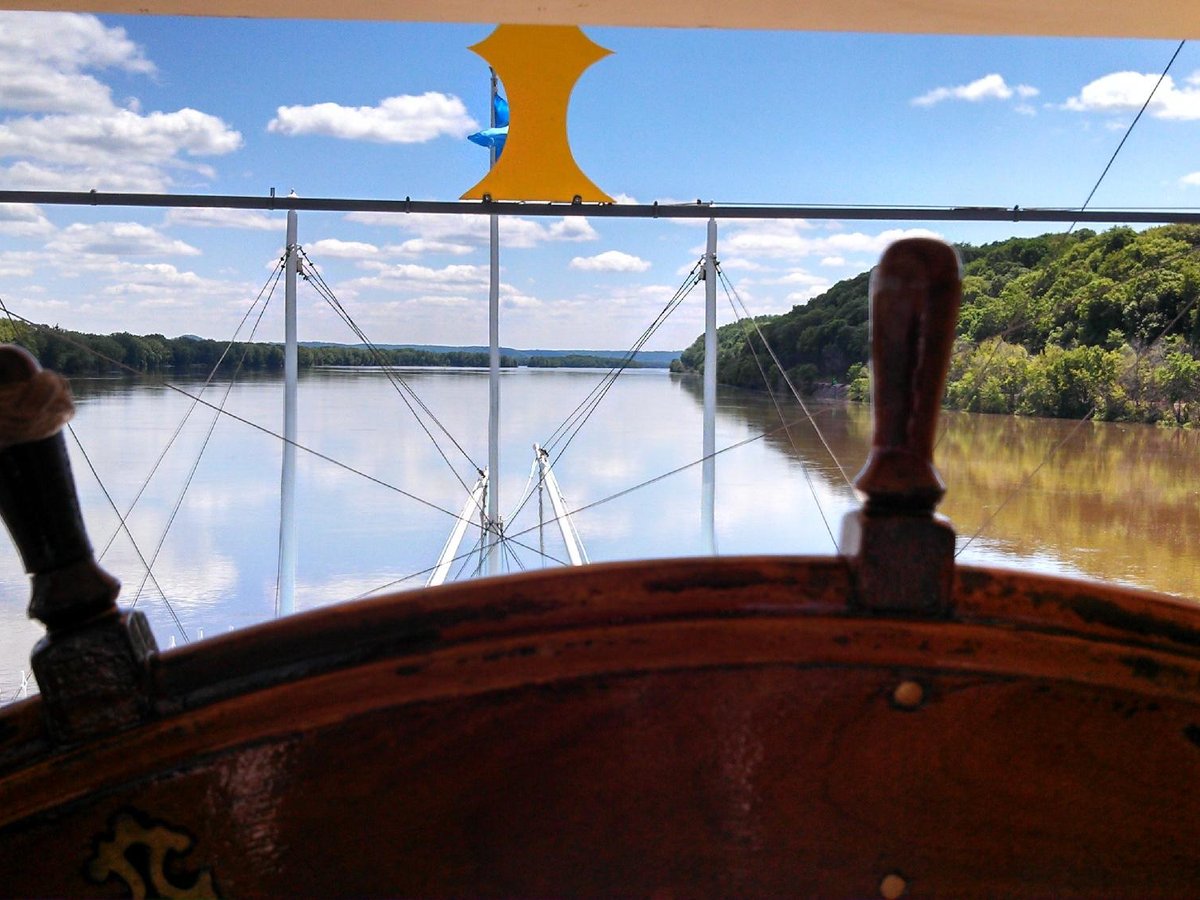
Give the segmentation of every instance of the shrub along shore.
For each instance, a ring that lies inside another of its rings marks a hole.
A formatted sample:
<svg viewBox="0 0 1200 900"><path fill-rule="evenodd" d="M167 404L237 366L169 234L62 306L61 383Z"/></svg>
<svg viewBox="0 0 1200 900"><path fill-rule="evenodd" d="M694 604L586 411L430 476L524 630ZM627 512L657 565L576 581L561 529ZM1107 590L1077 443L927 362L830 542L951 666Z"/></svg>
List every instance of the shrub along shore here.
<svg viewBox="0 0 1200 900"><path fill-rule="evenodd" d="M1149 422L1192 427L1200 416L1200 225L1171 225L1139 231L1122 227L1099 233L1087 230L1014 239L979 246L959 245L964 268L963 299L945 406L977 412L1075 418L1090 414L1099 420ZM868 400L868 273L862 273L783 315L758 318L758 324L793 384L809 393L824 385L845 385L850 399ZM762 389L763 381L753 351L763 360L773 389L784 385L780 370L763 351L753 325L733 323L719 330L718 378L724 383ZM702 370L703 335L683 353L677 371Z"/></svg>

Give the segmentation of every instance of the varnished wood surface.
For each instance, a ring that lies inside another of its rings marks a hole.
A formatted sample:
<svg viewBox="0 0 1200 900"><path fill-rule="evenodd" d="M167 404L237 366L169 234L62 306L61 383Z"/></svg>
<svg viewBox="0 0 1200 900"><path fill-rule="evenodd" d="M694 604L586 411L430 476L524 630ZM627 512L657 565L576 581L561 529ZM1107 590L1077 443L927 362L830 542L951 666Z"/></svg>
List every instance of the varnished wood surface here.
<svg viewBox="0 0 1200 900"><path fill-rule="evenodd" d="M1053 4L1036 0L867 0L744 0L737 3L703 0L682 4L665 0L494 0L483 7L473 0L300 0L285 6L273 0L0 0L0 8L34 9L122 14L155 14L246 17L528 23L651 27L785 29L828 31L1014 35L1100 36L1179 38L1200 36L1200 14L1192 0L1162 0L1147 8L1112 0L1056 0Z"/></svg>
<svg viewBox="0 0 1200 900"><path fill-rule="evenodd" d="M843 560L756 558L618 564L474 583L318 611L162 655L155 666L157 719L137 729L63 750L37 749L32 700L0 715L0 760L23 740L29 755L0 780L0 865L12 894L122 896L123 882L89 883L85 866L121 814L171 828L193 840L168 873L181 886L206 869L221 896L432 895L876 896L889 874L903 879L912 896L1190 896L1200 876L1200 638L1191 606L1168 598L1056 579L964 568L956 575L954 616L938 621L849 611L850 570ZM921 696L910 708L896 699L903 684Z"/></svg>

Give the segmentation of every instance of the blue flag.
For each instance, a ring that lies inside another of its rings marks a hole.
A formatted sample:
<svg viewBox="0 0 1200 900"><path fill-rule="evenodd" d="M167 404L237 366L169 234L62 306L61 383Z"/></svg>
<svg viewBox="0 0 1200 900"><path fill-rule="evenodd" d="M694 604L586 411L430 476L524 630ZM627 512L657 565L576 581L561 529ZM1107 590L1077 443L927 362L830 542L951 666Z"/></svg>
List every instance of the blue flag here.
<svg viewBox="0 0 1200 900"><path fill-rule="evenodd" d="M486 148L495 148L496 154L496 159L499 159L503 150L508 133L509 121L509 106L507 100L497 93L493 99L493 110L495 117L496 126L485 129L468 136L468 140Z"/></svg>

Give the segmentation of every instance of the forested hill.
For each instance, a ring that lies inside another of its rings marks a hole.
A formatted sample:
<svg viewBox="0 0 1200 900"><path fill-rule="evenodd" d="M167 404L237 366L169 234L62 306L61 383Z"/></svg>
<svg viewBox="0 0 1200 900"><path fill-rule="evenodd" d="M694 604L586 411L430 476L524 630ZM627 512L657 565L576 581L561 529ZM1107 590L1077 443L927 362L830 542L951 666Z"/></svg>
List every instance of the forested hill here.
<svg viewBox="0 0 1200 900"><path fill-rule="evenodd" d="M1088 230L959 247L964 265L964 294L946 400L948 406L973 411L1071 417L1092 413L1098 419L1193 424L1200 416L1200 225L1172 225L1141 231L1120 227L1098 234ZM868 346L868 273L863 273L784 315L760 318L759 326L794 384L804 390L822 382L849 384L852 398L865 399ZM754 327L735 323L719 330L718 377L723 383L763 388L755 351L774 384L783 379L756 337L746 342ZM703 362L703 335L680 356L684 369L700 370Z"/></svg>

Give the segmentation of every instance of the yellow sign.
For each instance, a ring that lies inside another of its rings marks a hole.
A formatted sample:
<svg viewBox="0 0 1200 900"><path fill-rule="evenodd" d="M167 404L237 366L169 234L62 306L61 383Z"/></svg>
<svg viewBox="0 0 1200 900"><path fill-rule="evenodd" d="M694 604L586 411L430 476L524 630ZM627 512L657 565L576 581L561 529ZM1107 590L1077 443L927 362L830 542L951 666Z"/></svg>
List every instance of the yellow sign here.
<svg viewBox="0 0 1200 900"><path fill-rule="evenodd" d="M470 48L491 64L504 84L511 113L508 137L501 157L483 180L463 195L461 199L484 199L485 194L496 200L612 202L612 198L597 187L579 168L568 144L566 116L571 92L582 73L592 64L612 52L595 44L576 26L499 25L489 37Z"/></svg>

